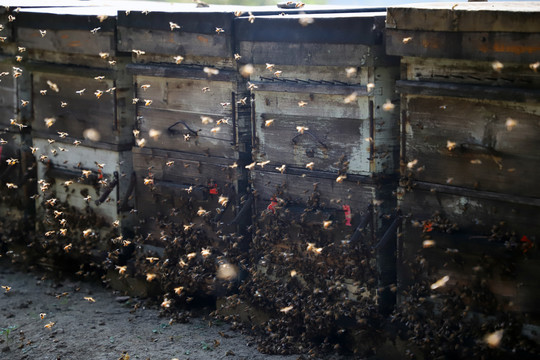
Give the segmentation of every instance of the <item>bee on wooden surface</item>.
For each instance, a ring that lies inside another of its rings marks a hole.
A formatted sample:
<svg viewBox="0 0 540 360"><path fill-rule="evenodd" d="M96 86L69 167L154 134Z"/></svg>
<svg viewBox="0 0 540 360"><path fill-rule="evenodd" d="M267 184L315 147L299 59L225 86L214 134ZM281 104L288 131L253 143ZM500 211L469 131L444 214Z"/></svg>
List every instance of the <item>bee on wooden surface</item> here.
<svg viewBox="0 0 540 360"><path fill-rule="evenodd" d="M184 57L183 56L177 55L178 56L174 56L173 59L174 59L176 64L181 64L184 59Z"/></svg>
<svg viewBox="0 0 540 360"><path fill-rule="evenodd" d="M305 126L296 126L297 133L298 131L300 134L304 134L305 131L309 130L309 128Z"/></svg>
<svg viewBox="0 0 540 360"><path fill-rule="evenodd" d="M57 323L55 322L50 322L45 325L43 326L46 328L50 329Z"/></svg>

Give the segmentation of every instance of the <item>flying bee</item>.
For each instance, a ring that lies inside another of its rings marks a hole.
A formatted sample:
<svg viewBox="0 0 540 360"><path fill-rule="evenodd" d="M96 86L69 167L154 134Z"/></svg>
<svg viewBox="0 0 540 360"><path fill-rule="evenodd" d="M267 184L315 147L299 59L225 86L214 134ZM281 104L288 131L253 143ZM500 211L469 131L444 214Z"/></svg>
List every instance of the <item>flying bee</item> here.
<svg viewBox="0 0 540 360"><path fill-rule="evenodd" d="M99 100L103 94L103 91L98 89L98 90L95 91L94 94Z"/></svg>
<svg viewBox="0 0 540 360"><path fill-rule="evenodd" d="M89 31L93 34L96 34L101 28L102 27L97 27L92 29Z"/></svg>
<svg viewBox="0 0 540 360"><path fill-rule="evenodd" d="M165 308L169 308L171 304L171 300L165 298L161 304L161 306Z"/></svg>
<svg viewBox="0 0 540 360"><path fill-rule="evenodd" d="M274 76L279 77L282 75L282 71L279 70L274 72Z"/></svg>
<svg viewBox="0 0 540 360"><path fill-rule="evenodd" d="M148 257L145 259L151 263L154 263L155 261L159 261L159 258L155 257Z"/></svg>
<svg viewBox="0 0 540 360"><path fill-rule="evenodd" d="M65 228L61 228L59 231L62 236L66 236L67 234L67 229Z"/></svg>
<svg viewBox="0 0 540 360"><path fill-rule="evenodd" d="M52 231L48 231L44 233L45 237L49 237L55 234L55 232L53 229Z"/></svg>
<svg viewBox="0 0 540 360"><path fill-rule="evenodd" d="M107 52L100 52L99 55L102 59L106 59L111 55Z"/></svg>
<svg viewBox="0 0 540 360"><path fill-rule="evenodd" d="M60 137L60 138L64 138L68 136L69 134L66 132L57 132Z"/></svg>
<svg viewBox="0 0 540 360"><path fill-rule="evenodd" d="M84 231L82 233L84 237L87 237L91 235L93 231L90 227L89 229L82 230Z"/></svg>
<svg viewBox="0 0 540 360"><path fill-rule="evenodd" d="M39 315L40 315L41 320L43 320L46 316L48 314L44 313L40 313Z"/></svg>
<svg viewBox="0 0 540 360"><path fill-rule="evenodd" d="M306 168L311 169L309 170L313 170L315 164L313 163L315 162L311 162L307 164L306 163Z"/></svg>
<svg viewBox="0 0 540 360"><path fill-rule="evenodd" d="M179 286L179 287L174 288L174 292L178 295L180 295L182 292L184 288L183 286Z"/></svg>
<svg viewBox="0 0 540 360"><path fill-rule="evenodd" d="M166 166L171 167L174 165L174 161L170 160L172 161L167 161L166 164Z"/></svg>
<svg viewBox="0 0 540 360"><path fill-rule="evenodd" d="M84 300L87 300L89 302L94 303L97 301L92 297L84 297Z"/></svg>
<svg viewBox="0 0 540 360"><path fill-rule="evenodd" d="M336 178L336 182L340 183L344 182L342 181L344 180L348 177L345 175L340 175Z"/></svg>
<svg viewBox="0 0 540 360"><path fill-rule="evenodd" d="M143 89L145 91L152 86L149 84L143 84L142 86L141 84L141 89Z"/></svg>
<svg viewBox="0 0 540 360"><path fill-rule="evenodd" d="M87 178L89 177L92 172L91 170L82 170L82 175L86 177Z"/></svg>
<svg viewBox="0 0 540 360"><path fill-rule="evenodd" d="M253 12L249 12L248 20L250 23L254 23L255 19L255 16L251 13Z"/></svg>
<svg viewBox="0 0 540 360"><path fill-rule="evenodd" d="M394 110L395 106L388 98L385 103L382 105L382 109L385 111L389 112Z"/></svg>
<svg viewBox="0 0 540 360"><path fill-rule="evenodd" d="M72 248L72 243L67 244L65 247L64 245L64 249L63 247L64 251L69 252Z"/></svg>
<svg viewBox="0 0 540 360"><path fill-rule="evenodd" d="M506 119L505 126L507 131L512 131L515 126L517 126L518 122L515 120L509 117Z"/></svg>
<svg viewBox="0 0 540 360"><path fill-rule="evenodd" d="M174 59L176 64L181 64L184 59L184 57L183 56L177 55L178 56L174 56L173 59Z"/></svg>
<svg viewBox="0 0 540 360"><path fill-rule="evenodd" d="M215 127L210 130L212 134L213 133L214 134L220 131L222 129L219 127Z"/></svg>
<svg viewBox="0 0 540 360"><path fill-rule="evenodd" d="M6 183L7 188L10 189L16 189L19 187L16 184L12 183Z"/></svg>
<svg viewBox="0 0 540 360"><path fill-rule="evenodd" d="M4 145L8 143L8 141L7 141L2 138L0 138L0 145ZM30 148L32 148L31 146Z"/></svg>
<svg viewBox="0 0 540 360"><path fill-rule="evenodd" d="M57 323L55 322L50 322L45 325L43 326L46 328L50 329Z"/></svg>
<svg viewBox="0 0 540 360"><path fill-rule="evenodd" d="M225 30L223 28L217 27L215 28L215 32L219 34L225 32Z"/></svg>
<svg viewBox="0 0 540 360"><path fill-rule="evenodd" d="M63 213L63 212L55 210L54 213L55 219L62 215Z"/></svg>
<svg viewBox="0 0 540 360"><path fill-rule="evenodd" d="M496 60L491 63L492 68L495 72L500 73L504 67L504 64L503 64L499 61Z"/></svg>
<svg viewBox="0 0 540 360"><path fill-rule="evenodd" d="M119 227L120 223L120 220L116 219L118 220L116 220L112 223L113 227Z"/></svg>
<svg viewBox="0 0 540 360"><path fill-rule="evenodd" d="M266 69L272 71L275 65L270 63L266 63Z"/></svg>
<svg viewBox="0 0 540 360"><path fill-rule="evenodd" d="M211 254L211 250L208 248L204 248L202 249L201 250L201 255L204 257L206 257L210 255Z"/></svg>
<svg viewBox="0 0 540 360"><path fill-rule="evenodd" d="M55 140L53 139L47 139L48 143L51 144L55 143Z"/></svg>
<svg viewBox="0 0 540 360"><path fill-rule="evenodd" d="M152 178L146 178L143 180L144 184L145 185L154 185L154 179Z"/></svg>
<svg viewBox="0 0 540 360"><path fill-rule="evenodd" d="M9 166L13 166L19 163L19 159L9 158L11 159L7 159L6 162Z"/></svg>
<svg viewBox="0 0 540 360"><path fill-rule="evenodd" d="M157 276L156 274L152 273L147 273L146 276L146 280L149 282L153 281Z"/></svg>
<svg viewBox="0 0 540 360"><path fill-rule="evenodd" d="M170 30L173 31L175 29L180 29L181 27L177 24L173 22L169 22Z"/></svg>
<svg viewBox="0 0 540 360"><path fill-rule="evenodd" d="M269 127L270 126L274 123L274 119L269 119L264 121L266 122L264 123L265 127Z"/></svg>
<svg viewBox="0 0 540 360"><path fill-rule="evenodd" d="M293 309L293 308L292 304L291 306L288 306L280 309L280 312L287 313Z"/></svg>
<svg viewBox="0 0 540 360"><path fill-rule="evenodd" d="M16 56L15 57L16 61L18 62L22 62L23 58L22 56L18 55Z"/></svg>
<svg viewBox="0 0 540 360"><path fill-rule="evenodd" d="M104 80L105 78L105 76L97 76L93 78L96 80Z"/></svg>
<svg viewBox="0 0 540 360"><path fill-rule="evenodd" d="M223 207L225 207L227 204L229 200L229 198L221 195L218 200L218 203Z"/></svg>
<svg viewBox="0 0 540 360"><path fill-rule="evenodd" d="M200 206L197 212L198 217L199 216L203 216L209 213L209 212L201 207Z"/></svg>
<svg viewBox="0 0 540 360"><path fill-rule="evenodd" d="M540 62L537 62L529 64L529 68L535 72L537 72L540 67Z"/></svg>
<svg viewBox="0 0 540 360"><path fill-rule="evenodd" d="M447 275L446 275L431 285L431 289L434 290L441 287L445 286L448 281L449 281L450 277Z"/></svg>
<svg viewBox="0 0 540 360"><path fill-rule="evenodd" d="M229 125L229 119L227 118L223 118L219 119L216 123L218 125L222 124L226 124Z"/></svg>
<svg viewBox="0 0 540 360"><path fill-rule="evenodd" d="M127 266L120 266L116 265L115 268L117 271L118 269L119 274L124 274L127 270Z"/></svg>
<svg viewBox="0 0 540 360"><path fill-rule="evenodd" d="M284 173L286 169L286 165L284 163L282 166L274 168L277 170L282 174Z"/></svg>
<svg viewBox="0 0 540 360"><path fill-rule="evenodd" d="M248 87L247 85L248 90L253 91L259 87L255 85L256 84L250 83L248 81Z"/></svg>
<svg viewBox="0 0 540 360"><path fill-rule="evenodd" d="M145 106L150 106L152 104L153 100L148 99L144 99Z"/></svg>
<svg viewBox="0 0 540 360"><path fill-rule="evenodd" d="M203 124L206 125L212 123L213 123L214 120L210 117L206 116L202 116L200 117Z"/></svg>
<svg viewBox="0 0 540 360"><path fill-rule="evenodd" d="M247 106L247 97L245 97L243 98L238 101L237 102L238 105Z"/></svg>
<svg viewBox="0 0 540 360"><path fill-rule="evenodd" d="M90 195L87 195L87 196L83 198L88 204L92 198Z"/></svg>
<svg viewBox="0 0 540 360"><path fill-rule="evenodd" d="M46 95L47 94L47 90L45 89L41 90L40 91L41 96L42 95Z"/></svg>
<svg viewBox="0 0 540 360"><path fill-rule="evenodd" d="M297 126L296 129L300 134L304 134L305 131L309 130L309 128L305 126Z"/></svg>
<svg viewBox="0 0 540 360"><path fill-rule="evenodd" d="M81 141L77 140L76 140L72 143L76 146L77 146L81 144Z"/></svg>
<svg viewBox="0 0 540 360"><path fill-rule="evenodd" d="M240 55L236 53L234 55L234 59L238 61L239 60L241 59L241 55Z"/></svg>
<svg viewBox="0 0 540 360"><path fill-rule="evenodd" d="M304 101L299 101L298 104L299 107L305 107L308 103Z"/></svg>
<svg viewBox="0 0 540 360"><path fill-rule="evenodd" d="M256 162L254 162L250 164L245 166L245 168L249 170L253 170L255 168L256 164Z"/></svg>
<svg viewBox="0 0 540 360"><path fill-rule="evenodd" d="M45 36L47 32L46 30L39 30L39 32L41 36L41 37L45 37Z"/></svg>
<svg viewBox="0 0 540 360"><path fill-rule="evenodd" d="M330 220L326 220L328 221L323 221L323 228L326 229L330 228L331 224L332 226L332 221Z"/></svg>
<svg viewBox="0 0 540 360"><path fill-rule="evenodd" d="M238 165L235 161L233 164L228 166L228 167L233 169L238 167Z"/></svg>
<svg viewBox="0 0 540 360"><path fill-rule="evenodd" d="M262 168L264 168L264 166L270 163L270 160L265 160L267 161L260 162L255 165L257 165L261 167Z"/></svg>
<svg viewBox="0 0 540 360"><path fill-rule="evenodd" d="M402 43L405 44L407 44L411 42L413 38L411 37L406 37L402 39Z"/></svg>
<svg viewBox="0 0 540 360"><path fill-rule="evenodd" d="M86 88L83 89L75 91L76 94L82 96L83 94L86 90Z"/></svg>
<svg viewBox="0 0 540 360"><path fill-rule="evenodd" d="M133 49L132 51L136 56L140 56L145 54L145 51L141 50Z"/></svg>
<svg viewBox="0 0 540 360"><path fill-rule="evenodd" d="M219 70L214 68L206 67L203 68L204 73L206 73L208 77L219 74Z"/></svg>
<svg viewBox="0 0 540 360"><path fill-rule="evenodd" d="M455 143L457 142L453 142L449 140L447 140L447 144L446 146L449 151L451 151L455 149L457 144Z"/></svg>

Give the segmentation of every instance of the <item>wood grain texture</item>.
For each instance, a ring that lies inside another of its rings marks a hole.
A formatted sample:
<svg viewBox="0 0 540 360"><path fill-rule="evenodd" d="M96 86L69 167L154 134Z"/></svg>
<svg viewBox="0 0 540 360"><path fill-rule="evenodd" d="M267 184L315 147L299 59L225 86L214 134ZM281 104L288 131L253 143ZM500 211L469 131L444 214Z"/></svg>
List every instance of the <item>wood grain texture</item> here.
<svg viewBox="0 0 540 360"><path fill-rule="evenodd" d="M137 88L136 95L140 100L148 99L153 101L149 107L160 109L190 111L196 113L206 114L210 113L219 116L230 116L232 107L231 100L233 85L231 82L191 79L168 78L145 76L136 76L135 81ZM141 85L151 85L146 91L141 89ZM209 91L203 93L202 88L208 87ZM221 105L221 103L229 103L229 105Z"/></svg>
<svg viewBox="0 0 540 360"><path fill-rule="evenodd" d="M118 28L118 51L131 52L133 49L142 50L148 53L188 56L208 56L224 58L231 58L233 55L230 34L214 34L196 33L190 33L179 31L166 31L131 28L120 26Z"/></svg>
<svg viewBox="0 0 540 360"><path fill-rule="evenodd" d="M120 138L116 121L116 101L114 93L106 93L105 91L115 86L115 81L106 79L99 81L92 78L61 75L57 74L33 72L33 94L34 120L32 124L34 131L44 137L50 136L57 137L59 132L67 132L71 138L84 139L83 133L86 129L93 128L99 133L101 142L109 143L132 142L132 137ZM53 126L47 127L43 119L53 117L56 121ZM46 82L50 81L58 86L59 92L52 90ZM103 91L103 95L99 99L93 94L98 90ZM86 89L82 95L78 95L75 91ZM41 95L40 90L47 90L46 95ZM68 106L62 107L60 102L66 102Z"/></svg>
<svg viewBox="0 0 540 360"><path fill-rule="evenodd" d="M386 49L388 55L403 56L412 56L436 58L469 59L491 61L497 60L502 62L527 63L535 63L540 55L540 33L483 32L440 32L405 30L395 30L387 29L386 34ZM445 44L454 44L450 48Z"/></svg>
<svg viewBox="0 0 540 360"><path fill-rule="evenodd" d="M408 96L406 104L408 125L406 131L406 150L407 162L418 160L412 175L417 179L423 181L489 191L540 198L540 189L537 182L540 159L538 152L533 150L537 147L540 131L539 105L523 105L507 102L484 101L443 97ZM509 130L507 123L509 117L518 123ZM448 141L455 145L454 149L448 150Z"/></svg>
<svg viewBox="0 0 540 360"><path fill-rule="evenodd" d="M106 60L100 59L99 54L101 52L109 53L112 58L116 55L116 46L113 32L103 32L99 31L95 34L91 34L90 30L48 30L45 36L41 36L39 30L34 28L29 28L19 27L16 29L17 35L17 39L20 46L24 46L29 49L42 50L54 52L88 55L93 55L99 63L99 61L106 63Z"/></svg>
<svg viewBox="0 0 540 360"><path fill-rule="evenodd" d="M194 153L205 155L229 158L235 158L234 139L234 134L235 130L231 120L226 124L217 125L216 122L220 118L212 114L203 114L173 110L166 110L141 107L137 113L142 117L139 121L140 137L146 140L146 147L153 148ZM201 116L208 116L214 118L214 123L204 125L201 120ZM149 137L149 133L158 134L153 137Z"/></svg>
<svg viewBox="0 0 540 360"><path fill-rule="evenodd" d="M540 32L540 25L537 20L540 13L540 6L534 2L521 3L517 6L510 3L486 3L480 2L455 4L457 3L439 3L417 4L410 6L403 6L389 7L387 11L386 28L391 29L437 31L481 31L504 32Z"/></svg>

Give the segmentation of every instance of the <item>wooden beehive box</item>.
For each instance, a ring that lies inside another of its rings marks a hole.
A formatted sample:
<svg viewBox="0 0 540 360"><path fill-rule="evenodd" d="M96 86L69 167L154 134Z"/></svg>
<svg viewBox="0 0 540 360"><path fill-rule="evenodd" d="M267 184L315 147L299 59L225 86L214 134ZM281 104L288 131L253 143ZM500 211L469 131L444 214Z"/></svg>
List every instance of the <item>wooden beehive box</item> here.
<svg viewBox="0 0 540 360"><path fill-rule="evenodd" d="M77 140L88 146L120 150L129 149L133 141L132 134L134 123L134 108L131 103L133 96L131 85L131 78L125 71L125 66L130 57L117 53L115 32L117 9L112 7L87 6L89 7L30 8L20 10L15 32L18 45L27 49L23 52L24 86L21 95L32 99L33 114L32 128L36 136L46 138L61 132L69 134L60 140L70 144ZM94 129L99 135L99 139L92 142L82 133L88 129ZM45 119L54 119L56 125L47 127Z"/></svg>
<svg viewBox="0 0 540 360"><path fill-rule="evenodd" d="M537 3L528 3L518 8L508 3L448 3L389 8L387 23L387 50L389 54L402 56L402 79L395 84L401 95L402 175L399 204L406 218L399 247L401 284L410 284L415 277L408 270L421 254L432 266L430 275L434 278L449 275L453 284L471 285L476 276L469 276L472 270L486 279L492 293L510 310L537 314L534 304L539 299L532 284L537 281L533 275L538 256L532 245L540 234L536 225L540 210L539 193L537 189L539 158L534 150L540 130L539 116L537 60L540 50L536 46L539 28L536 21L540 8ZM436 245L432 248L424 240L433 240ZM441 44L458 44L450 47Z"/></svg>
<svg viewBox="0 0 540 360"><path fill-rule="evenodd" d="M351 13L347 14L320 14L276 16L258 16L252 24L249 17L244 16L234 20L237 31L237 52L243 57L239 60L245 64L253 64L253 70L250 77L254 99L253 108L254 153L256 161L270 161L272 166L285 164L291 167L305 169L307 163L314 162L314 169L337 174L340 159L348 162L347 173L359 175L384 174L394 175L396 168L398 146L397 129L398 111L383 111L393 105L384 104L396 99L393 84L399 73L396 59L385 56L383 43L384 13Z"/></svg>

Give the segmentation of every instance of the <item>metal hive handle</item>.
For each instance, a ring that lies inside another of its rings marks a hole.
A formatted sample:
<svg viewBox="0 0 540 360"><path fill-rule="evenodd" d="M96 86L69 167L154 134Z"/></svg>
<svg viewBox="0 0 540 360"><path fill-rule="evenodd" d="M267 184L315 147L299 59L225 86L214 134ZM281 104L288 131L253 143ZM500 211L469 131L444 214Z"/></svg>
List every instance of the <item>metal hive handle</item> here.
<svg viewBox="0 0 540 360"><path fill-rule="evenodd" d="M187 129L189 133L195 136L198 136L198 132L192 129L187 125L185 121L181 120L178 121L169 127L167 128L167 132L174 135L180 133L180 131L174 130L173 127L175 127L177 125L181 124Z"/></svg>

